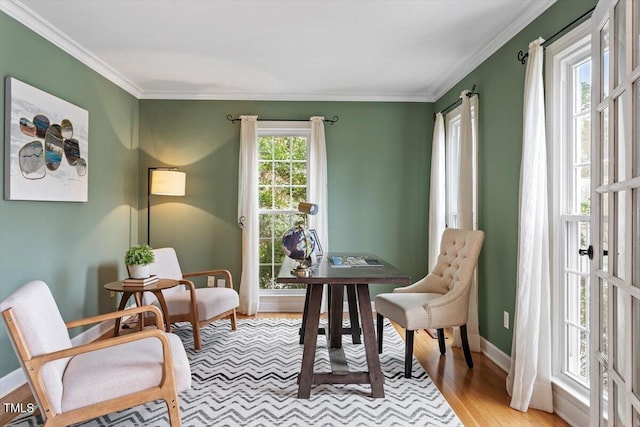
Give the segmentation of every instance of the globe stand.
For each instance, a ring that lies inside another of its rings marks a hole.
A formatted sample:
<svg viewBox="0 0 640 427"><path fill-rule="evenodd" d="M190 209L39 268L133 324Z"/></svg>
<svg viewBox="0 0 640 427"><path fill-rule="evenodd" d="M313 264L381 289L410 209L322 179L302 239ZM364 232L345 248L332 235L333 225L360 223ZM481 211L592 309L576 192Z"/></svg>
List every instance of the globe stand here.
<svg viewBox="0 0 640 427"><path fill-rule="evenodd" d="M298 261L298 265L293 269L290 271L292 275L294 275L298 277L310 277L312 274L312 270L310 264L310 263L305 262L310 259L308 257L307 260L302 260Z"/></svg>

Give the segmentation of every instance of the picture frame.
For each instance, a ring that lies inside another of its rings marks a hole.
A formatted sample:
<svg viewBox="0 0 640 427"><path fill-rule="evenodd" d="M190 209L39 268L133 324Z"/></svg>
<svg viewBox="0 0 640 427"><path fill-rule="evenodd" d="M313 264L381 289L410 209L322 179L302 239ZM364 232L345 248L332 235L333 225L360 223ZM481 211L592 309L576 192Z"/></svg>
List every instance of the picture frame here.
<svg viewBox="0 0 640 427"><path fill-rule="evenodd" d="M324 253L317 233L315 229L309 229L309 231L313 238L316 243L316 246L314 252L318 257L323 255Z"/></svg>
<svg viewBox="0 0 640 427"><path fill-rule="evenodd" d="M88 160L89 116L88 111L73 104L9 76L5 80L4 200L88 202Z"/></svg>

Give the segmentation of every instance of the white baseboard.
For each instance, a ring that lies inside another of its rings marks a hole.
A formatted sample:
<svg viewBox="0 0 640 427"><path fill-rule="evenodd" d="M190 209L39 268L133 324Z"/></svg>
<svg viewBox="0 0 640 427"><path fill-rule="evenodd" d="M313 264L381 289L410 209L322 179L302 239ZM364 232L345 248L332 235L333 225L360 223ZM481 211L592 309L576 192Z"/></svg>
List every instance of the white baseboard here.
<svg viewBox="0 0 640 427"><path fill-rule="evenodd" d="M70 340L74 346L75 346L92 342L114 327L114 321L107 321L96 325L79 334ZM0 378L0 396L3 397L9 394L26 383L27 379L22 368L19 368Z"/></svg>
<svg viewBox="0 0 640 427"><path fill-rule="evenodd" d="M508 373L510 369L511 362L511 358L493 344L482 337L480 342L481 348L482 353L484 354L493 362L505 372Z"/></svg>

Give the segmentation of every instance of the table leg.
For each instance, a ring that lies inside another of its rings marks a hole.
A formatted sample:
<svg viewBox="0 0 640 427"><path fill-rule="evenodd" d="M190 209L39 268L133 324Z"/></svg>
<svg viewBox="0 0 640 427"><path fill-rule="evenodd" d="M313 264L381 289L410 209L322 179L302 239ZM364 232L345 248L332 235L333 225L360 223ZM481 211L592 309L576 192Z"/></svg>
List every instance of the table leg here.
<svg viewBox="0 0 640 427"><path fill-rule="evenodd" d="M298 398L307 399L310 397L310 392L313 382L315 357L322 296L322 290L323 286L319 285L306 285L311 288L308 307L306 325L304 333L304 343L301 370L299 378Z"/></svg>
<svg viewBox="0 0 640 427"><path fill-rule="evenodd" d="M131 292L123 292L122 297L120 303L118 307L118 311L123 311L126 306L126 304L128 300L133 293ZM121 317L117 317L115 320L114 331L114 336L118 336L121 323Z"/></svg>
<svg viewBox="0 0 640 427"><path fill-rule="evenodd" d="M341 348L342 344L342 323L343 309L344 289L344 285L328 285L331 289L330 300L329 324L328 347L331 348Z"/></svg>
<svg viewBox="0 0 640 427"><path fill-rule="evenodd" d="M349 312L350 320L350 330L352 337L352 344L361 344L360 336L361 332L359 322L357 301L356 298L356 290L354 285L347 285L347 296Z"/></svg>
<svg viewBox="0 0 640 427"><path fill-rule="evenodd" d="M162 312L164 319L166 332L171 332L171 327L169 318L169 314L165 299L164 300L163 294L161 290L155 290L153 291L152 291L158 300L161 307Z"/></svg>
<svg viewBox="0 0 640 427"><path fill-rule="evenodd" d="M362 325L362 329L367 362L372 393L373 398L384 398L384 378L382 374L377 348L375 331L373 324L373 318L370 299L369 288L368 284L357 284L356 287Z"/></svg>
<svg viewBox="0 0 640 427"><path fill-rule="evenodd" d="M309 303L311 291L311 287L314 285L306 284L306 292L303 311L301 327L299 334L300 336L299 344L304 344L304 336L306 327L308 308L309 310Z"/></svg>

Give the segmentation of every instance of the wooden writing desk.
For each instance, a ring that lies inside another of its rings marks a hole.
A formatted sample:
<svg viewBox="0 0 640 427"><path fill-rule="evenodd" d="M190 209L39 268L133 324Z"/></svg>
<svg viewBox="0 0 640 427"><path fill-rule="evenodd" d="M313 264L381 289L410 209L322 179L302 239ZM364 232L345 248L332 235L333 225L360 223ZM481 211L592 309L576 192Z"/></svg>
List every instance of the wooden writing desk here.
<svg viewBox="0 0 640 427"><path fill-rule="evenodd" d="M378 398L384 397L383 377L378 354L368 285L373 283L384 284L399 284L406 285L412 283L410 278L377 256L366 254L354 254L358 256L368 256L378 260L384 265L380 267L360 267L340 268L332 267L327 259L334 255L355 255L353 254L325 254L313 271L310 277L298 277L291 274L290 270L295 266L295 262L289 259L284 263L277 279L277 283L303 283L307 285L308 301L304 302L308 310L304 326L304 343L298 393L298 398L309 398L311 386L315 384L371 384L371 397ZM368 372L350 372L342 347L342 322L344 290L345 286L354 286L362 325L362 332L368 368ZM314 366L318 332L323 284L330 286L329 321L327 338L332 369L332 373L314 373Z"/></svg>

